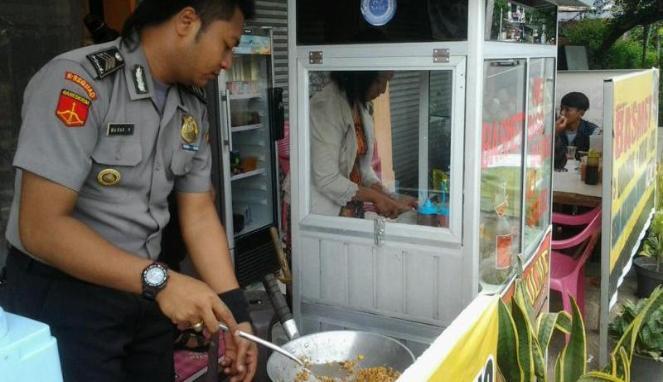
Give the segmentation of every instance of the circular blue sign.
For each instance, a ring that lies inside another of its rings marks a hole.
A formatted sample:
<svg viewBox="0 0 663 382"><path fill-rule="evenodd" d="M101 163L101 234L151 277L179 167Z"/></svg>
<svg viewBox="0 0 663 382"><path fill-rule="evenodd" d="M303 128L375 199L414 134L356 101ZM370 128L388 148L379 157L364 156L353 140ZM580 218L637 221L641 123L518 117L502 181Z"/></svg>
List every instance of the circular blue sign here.
<svg viewBox="0 0 663 382"><path fill-rule="evenodd" d="M381 26L386 24L392 19L395 14L396 8L396 0L362 0L361 5L361 11L364 18L368 23L374 26Z"/></svg>

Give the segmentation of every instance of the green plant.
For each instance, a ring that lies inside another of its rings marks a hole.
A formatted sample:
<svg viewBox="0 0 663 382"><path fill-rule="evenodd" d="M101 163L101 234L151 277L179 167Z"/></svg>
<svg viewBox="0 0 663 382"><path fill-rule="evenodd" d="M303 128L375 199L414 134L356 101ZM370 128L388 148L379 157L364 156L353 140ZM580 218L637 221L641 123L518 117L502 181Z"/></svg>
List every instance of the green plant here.
<svg viewBox="0 0 663 382"><path fill-rule="evenodd" d="M663 304L653 308L647 320L643 321L642 325L637 337L634 350L637 354L650 357L658 361L663 361ZM631 324L647 304L648 299L642 299L636 304L628 300L623 304L621 313L609 324L609 333L611 337L616 339L622 337Z"/></svg>
<svg viewBox="0 0 663 382"><path fill-rule="evenodd" d="M639 252L640 255L652 258L656 260L656 271L660 272L661 263L663 262L663 213L657 212L652 220L647 238L645 240Z"/></svg>
<svg viewBox="0 0 663 382"><path fill-rule="evenodd" d="M506 382L548 381L547 358L548 347L555 330L567 335L569 339L556 360L554 378L555 382L570 381L614 381L621 382L629 380L620 377L615 373L595 371L586 372L586 337L583 319L574 300L572 317L567 312L552 313L542 313L534 323L531 305L525 297L521 281L517 279L515 291L509 308L502 300L499 305L499 326L497 364L501 375ZM622 360L622 370L630 370L622 352L618 357Z"/></svg>
<svg viewBox="0 0 663 382"><path fill-rule="evenodd" d="M657 185L656 183L657 190L663 190L663 163L659 163L657 166L656 179ZM657 192L656 197L656 209L659 213L663 214L663 192ZM659 93L663 93L662 89L660 86ZM660 99L663 96L659 96Z"/></svg>
<svg viewBox="0 0 663 382"><path fill-rule="evenodd" d="M624 329L611 354L611 369L619 373L623 373L628 377L627 382L630 380L630 361L633 355L636 351L639 339L644 331L646 331L646 324L654 317L658 315L663 305L663 288L659 286L653 291L640 308L626 328ZM624 361L623 364L613 362L619 357Z"/></svg>

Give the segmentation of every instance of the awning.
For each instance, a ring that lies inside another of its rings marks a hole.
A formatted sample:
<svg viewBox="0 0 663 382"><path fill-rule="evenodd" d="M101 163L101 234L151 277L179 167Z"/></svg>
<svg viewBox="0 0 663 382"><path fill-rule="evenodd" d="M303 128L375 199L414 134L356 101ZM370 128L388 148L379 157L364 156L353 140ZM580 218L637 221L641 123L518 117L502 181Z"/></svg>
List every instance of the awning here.
<svg viewBox="0 0 663 382"><path fill-rule="evenodd" d="M569 10L576 11L588 9L593 6L593 0L551 0L549 1L556 4L560 7L560 11Z"/></svg>

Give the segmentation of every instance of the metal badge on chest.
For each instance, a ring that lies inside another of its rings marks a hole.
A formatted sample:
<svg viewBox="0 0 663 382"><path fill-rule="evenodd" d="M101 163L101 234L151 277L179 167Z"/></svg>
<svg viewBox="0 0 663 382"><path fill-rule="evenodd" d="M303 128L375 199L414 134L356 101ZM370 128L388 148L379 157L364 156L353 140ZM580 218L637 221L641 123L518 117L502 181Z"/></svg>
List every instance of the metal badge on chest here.
<svg viewBox="0 0 663 382"><path fill-rule="evenodd" d="M197 142L200 131L196 121L191 115L185 114L182 120L182 125L180 133L182 139L185 143L181 144L183 149L189 151L198 151L199 146L194 142Z"/></svg>
<svg viewBox="0 0 663 382"><path fill-rule="evenodd" d="M113 186L119 183L121 179L121 174L118 170L114 169L104 169L99 172L97 176L97 180L101 185L106 186Z"/></svg>

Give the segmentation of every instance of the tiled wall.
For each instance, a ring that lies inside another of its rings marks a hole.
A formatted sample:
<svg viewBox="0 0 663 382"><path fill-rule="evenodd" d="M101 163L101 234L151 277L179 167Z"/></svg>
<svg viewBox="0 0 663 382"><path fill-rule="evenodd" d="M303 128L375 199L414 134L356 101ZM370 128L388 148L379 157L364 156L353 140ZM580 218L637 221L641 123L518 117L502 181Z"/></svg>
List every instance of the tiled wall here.
<svg viewBox="0 0 663 382"><path fill-rule="evenodd" d="M6 249L4 234L7 222L11 200L13 196L13 171L11 166L21 121L20 113L24 88L34 73L50 59L60 53L80 46L82 29L81 0L5 0L0 3L0 267L4 264Z"/></svg>

